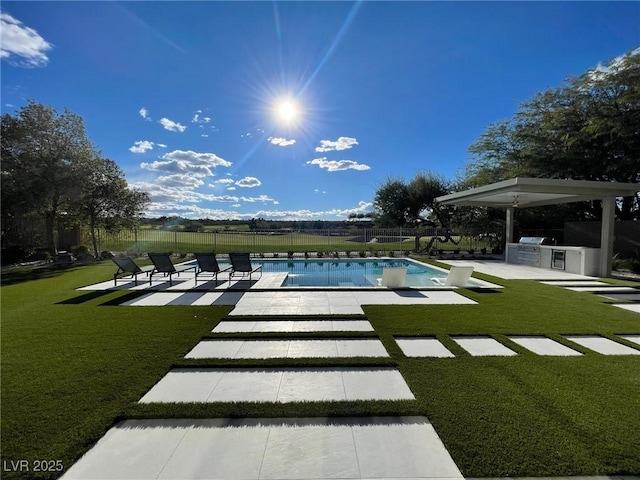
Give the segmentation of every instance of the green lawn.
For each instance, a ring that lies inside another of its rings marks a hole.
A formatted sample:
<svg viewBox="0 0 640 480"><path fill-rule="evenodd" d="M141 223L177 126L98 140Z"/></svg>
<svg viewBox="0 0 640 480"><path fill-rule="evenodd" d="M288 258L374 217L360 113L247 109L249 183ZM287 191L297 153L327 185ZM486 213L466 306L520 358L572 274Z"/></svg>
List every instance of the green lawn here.
<svg viewBox="0 0 640 480"><path fill-rule="evenodd" d="M129 292L78 292L74 288L110 278L115 269L109 261L87 266L71 266L64 270L12 271L3 275L1 332L2 360L2 461L61 460L67 468L119 419L139 417L281 416L427 414L465 476L523 476L625 474L640 474L640 357L609 357L586 351L582 358L539 357L507 341L505 334L544 334L563 342L561 334L590 333L611 337L621 333L640 333L640 315L612 307L596 295L573 292L532 281L506 281L483 276L507 288L492 293L462 292L480 303L474 306L364 306L376 333L384 343L392 358L386 361L369 360L194 361L181 358L229 312L231 307L120 307L115 304ZM388 402L327 402L278 405L250 403L229 404L139 405L135 402L173 366L180 365L397 365L416 397L416 401ZM455 334L491 334L520 353L512 358L470 357L450 339ZM414 359L405 357L392 338L405 335L435 335L457 355L451 359ZM46 478L41 474L3 473L3 478Z"/></svg>

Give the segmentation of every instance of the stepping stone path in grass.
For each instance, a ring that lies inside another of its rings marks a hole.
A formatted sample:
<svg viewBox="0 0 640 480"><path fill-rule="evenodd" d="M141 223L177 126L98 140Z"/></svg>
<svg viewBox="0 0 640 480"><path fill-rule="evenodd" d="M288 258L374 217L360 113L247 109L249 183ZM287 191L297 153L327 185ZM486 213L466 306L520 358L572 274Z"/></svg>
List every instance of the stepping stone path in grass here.
<svg viewBox="0 0 640 480"><path fill-rule="evenodd" d="M556 356L579 356L583 354L564 345L549 338L541 336L509 336L508 338L515 343L539 355Z"/></svg>
<svg viewBox="0 0 640 480"><path fill-rule="evenodd" d="M436 357L440 358L455 357L440 341L435 338L396 338L396 341L405 355L409 357Z"/></svg>
<svg viewBox="0 0 640 480"><path fill-rule="evenodd" d="M173 369L162 379L141 399L139 403L194 402L241 402L246 401L283 403L298 401L389 400L415 399L413 395L400 373L397 369L384 367L374 368L352 367L332 368L311 368L269 368L255 369L243 368Z"/></svg>
<svg viewBox="0 0 640 480"><path fill-rule="evenodd" d="M578 336L564 336L569 340L589 349L605 355L640 355L640 351L625 345L616 342L610 339L600 336L591 336L582 335Z"/></svg>
<svg viewBox="0 0 640 480"><path fill-rule="evenodd" d="M640 303L636 304L613 304L613 306L630 311L637 313L640 313Z"/></svg>
<svg viewBox="0 0 640 480"><path fill-rule="evenodd" d="M477 336L478 337L466 336L464 337L460 336L451 338L473 356L513 356L518 354L491 337Z"/></svg>
<svg viewBox="0 0 640 480"><path fill-rule="evenodd" d="M285 480L341 478L354 479L463 479L462 475L426 417L386 417L366 418L353 417L341 419L312 418L256 419L220 419L128 420L115 426L78 462L64 475L63 480L98 478L132 478L187 479L218 478L228 480L280 479Z"/></svg>
<svg viewBox="0 0 640 480"><path fill-rule="evenodd" d="M640 335L619 335L619 337L634 343L640 345Z"/></svg>
<svg viewBox="0 0 640 480"><path fill-rule="evenodd" d="M281 320L275 319L273 320L239 321L232 321L222 320L213 330L214 333L226 333L271 332L356 332L354 331L364 332L373 331L371 324L366 320Z"/></svg>
<svg viewBox="0 0 640 480"><path fill-rule="evenodd" d="M388 354L379 339L321 339L299 340L266 340L205 340L200 342L184 358L226 358L230 359L269 358L333 358L356 357L388 357Z"/></svg>

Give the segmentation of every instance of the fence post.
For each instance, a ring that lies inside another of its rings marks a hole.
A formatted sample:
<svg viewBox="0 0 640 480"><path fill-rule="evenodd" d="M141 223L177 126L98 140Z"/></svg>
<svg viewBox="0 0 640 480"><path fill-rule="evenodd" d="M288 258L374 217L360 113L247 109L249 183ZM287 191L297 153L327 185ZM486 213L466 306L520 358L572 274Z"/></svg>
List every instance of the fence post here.
<svg viewBox="0 0 640 480"><path fill-rule="evenodd" d="M138 243L138 233L137 229L134 229L134 240L135 250L136 252L139 250Z"/></svg>
<svg viewBox="0 0 640 480"><path fill-rule="evenodd" d="M217 231L214 230L214 252L217 252Z"/></svg>
<svg viewBox="0 0 640 480"><path fill-rule="evenodd" d="M176 229L174 232L174 253L177 253L177 233L178 233Z"/></svg>

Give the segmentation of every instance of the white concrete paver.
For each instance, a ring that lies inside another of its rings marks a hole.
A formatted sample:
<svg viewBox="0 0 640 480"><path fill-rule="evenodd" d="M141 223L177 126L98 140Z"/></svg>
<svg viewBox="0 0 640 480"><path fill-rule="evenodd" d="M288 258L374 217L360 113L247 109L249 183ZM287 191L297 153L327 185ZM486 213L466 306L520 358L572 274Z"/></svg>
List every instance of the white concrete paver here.
<svg viewBox="0 0 640 480"><path fill-rule="evenodd" d="M620 308L637 313L640 313L640 303L638 304L613 304L613 306Z"/></svg>
<svg viewBox="0 0 640 480"><path fill-rule="evenodd" d="M366 332L374 331L368 320L275 320L238 321L223 320L211 331L214 333L237 333L260 332L270 333L285 332Z"/></svg>
<svg viewBox="0 0 640 480"><path fill-rule="evenodd" d="M619 343L605 337L599 336L575 335L577 336L564 336L569 340L599 353L606 355L640 355L640 350L635 349Z"/></svg>
<svg viewBox="0 0 640 480"><path fill-rule="evenodd" d="M435 338L395 338L396 341L405 355L409 357L434 357L443 358L454 357L454 354L449 351L440 341Z"/></svg>
<svg viewBox="0 0 640 480"><path fill-rule="evenodd" d="M600 293L599 296L610 299L617 300L640 301L640 292L636 293L610 293Z"/></svg>
<svg viewBox="0 0 640 480"><path fill-rule="evenodd" d="M539 355L552 356L579 356L583 354L547 337L539 336L509 336L508 338L512 341L525 348Z"/></svg>
<svg viewBox="0 0 640 480"><path fill-rule="evenodd" d="M638 290L632 287L621 286L617 286L607 285L609 286L596 287L598 286L574 287L565 287L566 289L578 292L589 292L612 293L638 293Z"/></svg>
<svg viewBox="0 0 640 480"><path fill-rule="evenodd" d="M540 283L552 286L595 286L610 285L604 282L596 280L569 280L567 281L557 280L555 281L544 281L540 282Z"/></svg>
<svg viewBox="0 0 640 480"><path fill-rule="evenodd" d="M632 335L619 335L619 337L634 343L640 345L640 334L636 335L634 334Z"/></svg>
<svg viewBox="0 0 640 480"><path fill-rule="evenodd" d="M363 314L362 304L416 305L443 304L459 304L474 305L476 302L453 291L419 291L415 290L381 291L365 291L361 290L326 292L288 291L243 292L230 290L230 291L197 292L171 291L154 291L137 298L122 303L121 306L159 306L182 305L202 306L217 305L235 305L234 310L229 314L236 316L261 315L298 315Z"/></svg>
<svg viewBox="0 0 640 480"><path fill-rule="evenodd" d="M475 337L469 336L467 337L452 337L454 341L458 344L473 356L513 356L518 354L491 337Z"/></svg>
<svg viewBox="0 0 640 480"><path fill-rule="evenodd" d="M230 359L253 358L318 358L323 357L327 358L354 357L388 357L388 354L379 339L338 339L278 340L264 339L266 340L202 340L184 358L226 358Z"/></svg>
<svg viewBox="0 0 640 480"><path fill-rule="evenodd" d="M362 367L314 368L274 368L252 369L247 368L173 369L164 377L145 395L141 398L140 403L192 402L239 402L246 401L269 402L362 400L388 400L415 399L399 371L390 367L366 368Z"/></svg>
<svg viewBox="0 0 640 480"><path fill-rule="evenodd" d="M63 476L64 480L84 479L160 479L289 480L312 479L316 480L341 479L463 479L462 475L426 417L386 417L364 418L353 417L345 419L310 418L281 419L129 420L115 426Z"/></svg>

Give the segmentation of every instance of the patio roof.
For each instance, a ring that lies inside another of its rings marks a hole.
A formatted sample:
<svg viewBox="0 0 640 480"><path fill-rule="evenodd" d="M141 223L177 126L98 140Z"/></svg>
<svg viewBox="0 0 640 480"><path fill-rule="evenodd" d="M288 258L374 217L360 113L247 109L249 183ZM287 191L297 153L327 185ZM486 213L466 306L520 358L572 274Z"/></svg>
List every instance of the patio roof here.
<svg viewBox="0 0 640 480"><path fill-rule="evenodd" d="M511 179L439 197L435 200L441 203L450 205L487 206L502 208L514 207L519 208L540 206L583 201L598 200L611 196L634 196L640 189L640 184L626 183L573 180L534 178L514 178Z"/></svg>
<svg viewBox="0 0 640 480"><path fill-rule="evenodd" d="M600 275L604 277L610 276L613 251L613 244L615 213L615 197L634 196L640 189L640 184L615 182L607 182L561 179L527 178L515 178L439 197L435 201L448 205L473 206L488 206L506 209L506 243L513 242L513 231L514 209L583 201L602 200L601 254L600 263Z"/></svg>

